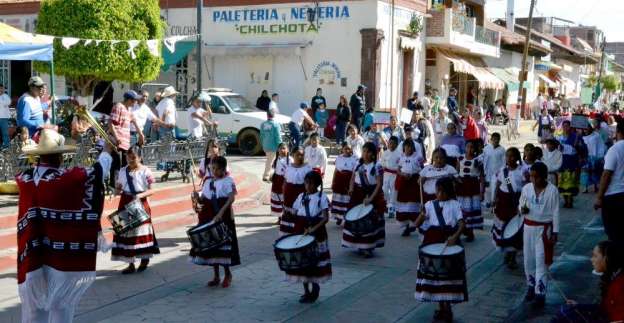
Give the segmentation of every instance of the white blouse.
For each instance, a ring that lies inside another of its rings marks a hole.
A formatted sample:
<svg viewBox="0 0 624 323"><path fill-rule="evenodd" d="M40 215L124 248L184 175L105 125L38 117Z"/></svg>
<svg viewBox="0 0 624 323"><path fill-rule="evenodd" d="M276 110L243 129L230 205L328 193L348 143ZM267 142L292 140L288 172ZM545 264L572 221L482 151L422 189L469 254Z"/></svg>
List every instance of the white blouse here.
<svg viewBox="0 0 624 323"><path fill-rule="evenodd" d="M420 172L420 176L424 179L423 188L424 192L428 194L436 194L436 183L438 179L446 177L453 177L457 175L457 170L453 167L449 165L446 165L442 168L437 168L432 165L428 165Z"/></svg>
<svg viewBox="0 0 624 323"><path fill-rule="evenodd" d="M282 176L285 174L286 170L290 164L292 164L293 161L291 157L278 157L278 158L275 164L275 174L278 175Z"/></svg>
<svg viewBox="0 0 624 323"><path fill-rule="evenodd" d="M357 166L359 161L358 160L358 159L353 156L347 157L341 155L337 157L336 158L335 163L335 167L336 171L348 171L353 172Z"/></svg>
<svg viewBox="0 0 624 323"><path fill-rule="evenodd" d="M487 177L488 182L494 176L495 176L500 169L505 166L505 148L501 146L495 148L490 144L484 148L483 157L483 161L484 171Z"/></svg>
<svg viewBox="0 0 624 323"><path fill-rule="evenodd" d="M533 183L529 183L524 186L521 194L519 207L521 208L525 206L529 208L529 213L525 215L525 218L531 220L539 222L552 222L553 228L553 232L558 233L559 231L559 209L560 197L558 189L553 184L549 183L540 196L536 195Z"/></svg>
<svg viewBox="0 0 624 323"><path fill-rule="evenodd" d="M305 162L313 168L319 168L324 173L327 166L327 156L325 148L321 146L314 147L310 146L307 146L304 151Z"/></svg>
<svg viewBox="0 0 624 323"><path fill-rule="evenodd" d="M212 172L210 168L210 162L207 166L206 163L206 158L201 158L200 163L198 168L200 176L205 179L209 179L213 177ZM226 171L226 175L229 175L230 171L229 166L227 166ZM210 158L207 159L210 160Z"/></svg>
<svg viewBox="0 0 624 323"><path fill-rule="evenodd" d="M129 172L137 194L148 190L155 181L154 177L152 173L148 167L143 166L137 170ZM121 186L122 190L126 193L132 193L128 184L127 177L128 167L126 166L119 171L117 181L117 185Z"/></svg>
<svg viewBox="0 0 624 323"><path fill-rule="evenodd" d="M351 136L347 136L345 140L349 145L352 149L353 155L354 156L359 159L362 155L362 150L365 143L364 139L359 135L357 135L356 138L352 138Z"/></svg>
<svg viewBox="0 0 624 323"><path fill-rule="evenodd" d="M550 173L557 172L560 168L562 165L562 152L557 149L556 149L551 152L546 149L545 151L544 149L542 161L546 164Z"/></svg>
<svg viewBox="0 0 624 323"><path fill-rule="evenodd" d="M297 215L300 216L305 217L307 216L304 204L304 196L306 196L309 202L308 206L311 218L321 217L323 211L329 210L329 199L325 193L321 193L319 198L319 194L318 192L311 195L306 195L305 193L301 193L296 200L293 205L293 209L297 210Z"/></svg>
<svg viewBox="0 0 624 323"><path fill-rule="evenodd" d="M291 165L287 167L284 177L285 177L285 182L292 184L299 185L304 184L304 179L307 174L313 170L309 165L305 164L299 167L294 167L291 163Z"/></svg>
<svg viewBox="0 0 624 323"><path fill-rule="evenodd" d="M383 169L378 161L377 163L373 163L363 164L359 165L354 174L355 178L355 184L362 186L361 180L360 176L361 172L364 172L365 180L367 181L367 185L377 185L377 176L382 176L383 172Z"/></svg>
<svg viewBox="0 0 624 323"><path fill-rule="evenodd" d="M501 191L509 194L508 183L510 183L514 192L517 193L521 192L524 184L524 175L521 167L517 166L514 170L509 169L508 177L505 177L504 173L504 169L508 169L507 165L498 171L497 176L497 181L501 183L500 186Z"/></svg>
<svg viewBox="0 0 624 323"><path fill-rule="evenodd" d="M393 151L389 149L385 150L382 154L381 161L381 163L384 169L392 170L393 171L397 171L399 166L399 161L402 155L401 151L398 148Z"/></svg>
<svg viewBox="0 0 624 323"><path fill-rule="evenodd" d="M402 155L399 160L398 167L401 172L407 174L416 174L420 173L423 162L423 160L420 156L414 153L410 156Z"/></svg>
<svg viewBox="0 0 624 323"><path fill-rule="evenodd" d="M460 203L456 200L452 199L454 200L440 201L439 200L439 204L442 210L442 216L447 226L453 227L457 226L459 221L463 219ZM440 226L434 205L434 201L430 201L425 204L425 220L422 227L426 228Z"/></svg>
<svg viewBox="0 0 624 323"><path fill-rule="evenodd" d="M234 193L236 195L237 191L235 183L232 177L226 176L220 179L214 178L207 180L202 189L202 194L205 198L210 199L214 198L216 192L216 198L227 198L230 194ZM212 189L214 185L214 190Z"/></svg>
<svg viewBox="0 0 624 323"><path fill-rule="evenodd" d="M459 169L459 176L462 177L466 176L475 177L479 177L481 173L481 168L480 170L481 163L481 159L478 157L470 160L466 159L465 155L460 157L459 164L460 164Z"/></svg>

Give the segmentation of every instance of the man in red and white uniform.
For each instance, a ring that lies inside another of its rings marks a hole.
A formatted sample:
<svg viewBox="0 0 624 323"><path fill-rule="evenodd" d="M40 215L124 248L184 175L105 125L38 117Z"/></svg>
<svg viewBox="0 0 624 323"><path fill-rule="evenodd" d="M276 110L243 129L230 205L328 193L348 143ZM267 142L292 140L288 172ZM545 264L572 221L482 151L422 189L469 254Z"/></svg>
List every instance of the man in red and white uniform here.
<svg viewBox="0 0 624 323"><path fill-rule="evenodd" d="M98 241L104 241L101 234L100 217L103 209L104 195L104 177L109 171L112 160L109 154L103 153L91 170L80 167L62 169L63 153L75 151L77 147L64 145L64 138L54 130L44 129L41 133L39 144L23 148L26 155L39 155L40 159L38 165L19 174L16 178L20 193L17 227L18 248L17 261L19 295L22 303L22 322L72 322L75 308L84 293L95 279L96 254L98 250Z"/></svg>

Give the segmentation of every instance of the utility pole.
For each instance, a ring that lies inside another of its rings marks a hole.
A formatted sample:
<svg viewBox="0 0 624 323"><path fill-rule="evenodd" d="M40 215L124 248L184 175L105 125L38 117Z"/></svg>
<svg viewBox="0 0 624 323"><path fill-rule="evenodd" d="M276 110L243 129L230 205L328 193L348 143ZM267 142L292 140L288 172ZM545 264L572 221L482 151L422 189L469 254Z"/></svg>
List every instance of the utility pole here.
<svg viewBox="0 0 624 323"><path fill-rule="evenodd" d="M197 94L201 93L202 87L202 45L203 47L202 40L202 20L203 4L203 0L196 0L197 4L197 37L196 54L197 74L196 78L197 90Z"/></svg>
<svg viewBox="0 0 624 323"><path fill-rule="evenodd" d="M527 92L524 86L525 81L527 81L528 71L527 64L531 35L533 14L536 0L531 0L531 2L528 21L526 29L526 35L525 44L522 61L522 68L519 77L519 83L518 104L518 108L521 109L526 105L527 97L526 99ZM507 22L508 25L510 22Z"/></svg>
<svg viewBox="0 0 624 323"><path fill-rule="evenodd" d="M592 98L592 103L594 103L598 100L601 93L601 86L602 78L605 62L605 54L606 38L607 37L603 36L603 40L601 46L601 54L600 67L597 82Z"/></svg>

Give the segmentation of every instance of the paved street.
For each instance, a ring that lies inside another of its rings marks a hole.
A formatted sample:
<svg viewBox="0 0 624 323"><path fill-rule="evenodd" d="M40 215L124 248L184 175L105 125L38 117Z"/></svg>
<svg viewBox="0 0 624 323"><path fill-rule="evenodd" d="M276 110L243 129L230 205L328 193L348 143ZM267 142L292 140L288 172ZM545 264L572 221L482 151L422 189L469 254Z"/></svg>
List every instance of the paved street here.
<svg viewBox="0 0 624 323"><path fill-rule="evenodd" d="M299 284L287 284L274 259L272 245L278 234L274 218L270 217L265 195L259 193L269 191L269 184L248 184L255 191L246 199L255 198L257 203L239 207L236 220L243 265L234 268L232 285L228 290L204 287L212 275L212 268L192 265L187 260L189 244L184 230L193 222L191 213L177 213L176 217L185 217L188 222L156 232L162 254L155 257L145 273L122 276L119 272L126 265L110 261L110 255L100 254L98 260L98 278L81 302L76 314L76 322L375 322L430 322L435 305L417 303L413 297L416 273L419 236L401 237L399 225L393 220L388 220L386 247L377 251L373 259L365 259L340 247L341 230L333 223L328 224L334 279L321 287L321 298L315 305L302 305L297 302L302 289ZM592 276L589 258L591 247L605 236L595 222L597 213L592 210L593 193L578 197L575 210L563 210L560 240L557 246L555 263L552 267L551 275L558 288L551 284L545 310L535 311L522 303L525 288L522 268L511 272L502 265L502 256L496 252L490 239L491 215L487 214L486 229L477 233L476 241L466 245L468 273L469 302L453 307L458 322L547 322L559 305L564 302L561 293L580 301L591 302L597 295L597 278ZM0 322L19 322L19 304L14 265L0 274ZM236 168L259 180L263 166L263 158L244 158L234 156L229 159ZM526 130L525 123L523 135L514 145L535 139Z"/></svg>

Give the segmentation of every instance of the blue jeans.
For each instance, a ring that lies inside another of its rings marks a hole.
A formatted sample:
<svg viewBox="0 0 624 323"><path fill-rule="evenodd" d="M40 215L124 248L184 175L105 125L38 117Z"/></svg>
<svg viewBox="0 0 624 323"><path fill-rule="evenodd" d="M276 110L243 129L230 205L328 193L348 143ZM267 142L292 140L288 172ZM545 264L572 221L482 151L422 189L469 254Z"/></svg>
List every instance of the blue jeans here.
<svg viewBox="0 0 624 323"><path fill-rule="evenodd" d="M290 122L288 125L291 137L294 141L294 145L293 149L294 149L300 146L301 140L301 132L299 126L293 122Z"/></svg>
<svg viewBox="0 0 624 323"><path fill-rule="evenodd" d="M346 134L346 130L347 124L343 122L337 122L336 125L335 135L337 144L343 144L341 143L345 140Z"/></svg>
<svg viewBox="0 0 624 323"><path fill-rule="evenodd" d="M9 140L10 142L9 135L9 119L5 118L1 118L3 119L0 119L0 133L2 136L2 147L5 148L9 146Z"/></svg>
<svg viewBox="0 0 624 323"><path fill-rule="evenodd" d="M159 127L158 135L158 139L161 140L165 139L166 138L171 138L175 139L175 135L174 128L171 128Z"/></svg>

